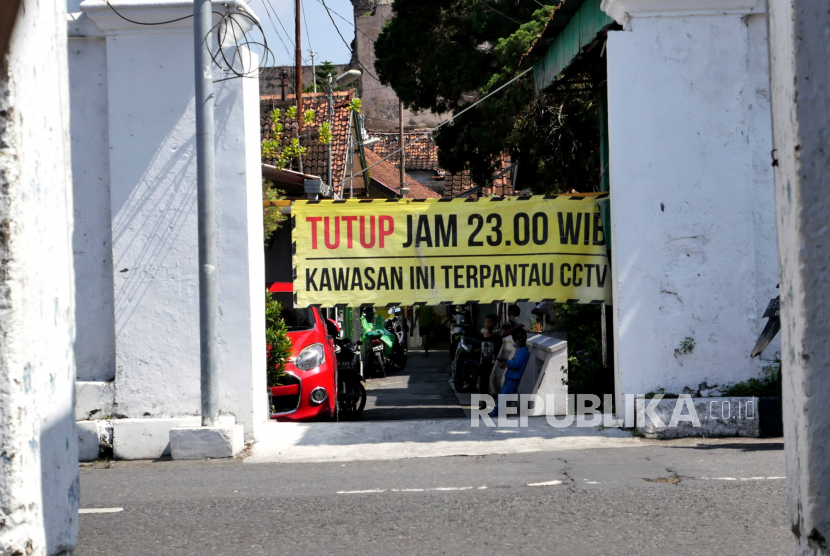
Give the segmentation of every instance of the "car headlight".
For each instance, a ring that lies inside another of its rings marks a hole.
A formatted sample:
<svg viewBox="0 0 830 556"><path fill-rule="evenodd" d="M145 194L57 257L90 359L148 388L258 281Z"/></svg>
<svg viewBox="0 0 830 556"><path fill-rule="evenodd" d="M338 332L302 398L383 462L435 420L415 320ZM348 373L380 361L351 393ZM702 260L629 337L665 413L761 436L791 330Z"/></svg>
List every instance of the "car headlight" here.
<svg viewBox="0 0 830 556"><path fill-rule="evenodd" d="M321 366L325 361L325 354L323 345L319 343L305 347L296 358L294 364L299 369L305 371Z"/></svg>

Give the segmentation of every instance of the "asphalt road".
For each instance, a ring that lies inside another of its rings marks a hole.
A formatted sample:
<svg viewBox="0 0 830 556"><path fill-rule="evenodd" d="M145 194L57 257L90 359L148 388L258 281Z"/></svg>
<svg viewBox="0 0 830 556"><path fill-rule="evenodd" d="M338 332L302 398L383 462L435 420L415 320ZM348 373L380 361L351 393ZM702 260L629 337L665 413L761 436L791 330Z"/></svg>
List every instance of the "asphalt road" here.
<svg viewBox="0 0 830 556"><path fill-rule="evenodd" d="M360 421L459 418L465 415L456 395L448 382L448 369L450 360L448 351L431 351L429 357L425 357L423 351L409 351L408 363L405 369L391 374L385 378L368 379L365 385L367 392L367 402Z"/></svg>
<svg viewBox="0 0 830 556"><path fill-rule="evenodd" d="M81 469L81 508L124 508L116 513L81 514L78 555L211 554L337 554L387 555L392 554L566 554L570 555L641 554L792 554L794 545L786 516L783 445L780 440L743 440L650 442L639 448L578 450L501 455L339 463L245 464L241 460L200 462L116 462L113 467Z"/></svg>

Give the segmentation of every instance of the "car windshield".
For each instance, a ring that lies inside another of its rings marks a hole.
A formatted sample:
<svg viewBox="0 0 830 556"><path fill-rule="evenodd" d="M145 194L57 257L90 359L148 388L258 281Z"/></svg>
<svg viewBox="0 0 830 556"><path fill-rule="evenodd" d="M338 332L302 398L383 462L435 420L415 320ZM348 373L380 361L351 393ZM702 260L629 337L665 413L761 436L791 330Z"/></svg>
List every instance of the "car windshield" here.
<svg viewBox="0 0 830 556"><path fill-rule="evenodd" d="M314 328L315 324L313 313L311 308L294 308L292 296L290 293L277 293L272 294L274 299L282 304L282 309L281 316L285 322L288 332L310 330Z"/></svg>

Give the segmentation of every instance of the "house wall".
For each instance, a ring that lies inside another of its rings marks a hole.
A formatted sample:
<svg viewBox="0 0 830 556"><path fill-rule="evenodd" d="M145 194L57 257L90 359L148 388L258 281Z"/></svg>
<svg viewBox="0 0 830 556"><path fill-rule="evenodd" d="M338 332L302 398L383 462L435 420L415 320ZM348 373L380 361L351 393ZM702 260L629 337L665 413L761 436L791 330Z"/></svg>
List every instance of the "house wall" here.
<svg viewBox="0 0 830 556"><path fill-rule="evenodd" d="M355 6L356 44L356 56L360 63L358 67L362 72L360 83L360 97L363 102L361 112L365 117L365 125L368 130L390 131L399 129L399 100L392 88L381 84L375 77L377 73L374 67L375 59L374 44L387 21L392 18L392 0L384 0L368 3L363 0L351 0ZM419 128L433 128L446 117L428 112L418 113L405 109L403 121L406 127Z"/></svg>
<svg viewBox="0 0 830 556"><path fill-rule="evenodd" d="M72 113L83 117L89 106L105 107L106 158L79 151L75 164L88 166L88 180L77 183L76 192L87 206L106 204L107 209L81 214L82 224L99 243L112 237L110 283L114 318L97 326L111 326L114 334L115 389L111 389L116 457L155 457L166 450L169 429L200 413L199 310L194 85L192 20L156 27L136 26L117 17L103 0L85 0L69 29L102 36L105 41L105 99L95 73L102 69L101 63L74 63ZM258 80L249 78L225 81L215 84L216 185L220 358L220 411L244 425L246 438L253 441L257 424L267 420L265 385L264 297ZM192 3L179 0L159 3L148 1L120 9L125 16L138 21L167 20L192 13ZM76 256L79 276L97 272L100 261ZM109 187L93 188L89 184L105 173ZM102 132L93 128L78 131L78 138ZM73 38L73 44L90 44L94 41ZM214 80L226 77L215 67ZM105 211L110 222L102 226Z"/></svg>
<svg viewBox="0 0 830 556"><path fill-rule="evenodd" d="M777 295L778 272L772 167L766 15L736 1L716 15L695 12L692 3L672 3L673 13L638 13L625 2L605 2L602 7L626 26L624 31L608 32L608 90L614 290L617 393L644 393L662 388L669 392L697 391L702 383L722 385L761 375L764 362L748 356L766 320L760 318L768 301ZM695 346L690 354L677 352L685 338L694 338ZM773 344L764 355L770 358L779 347ZM657 3L641 3L639 7L654 7Z"/></svg>
<svg viewBox="0 0 830 556"><path fill-rule="evenodd" d="M65 8L63 0L22 0L7 55L0 69L0 259L0 449L3 461L0 476L0 553L33 556L71 554L77 544L79 491L78 456L73 407L75 313L72 250L72 206Z"/></svg>

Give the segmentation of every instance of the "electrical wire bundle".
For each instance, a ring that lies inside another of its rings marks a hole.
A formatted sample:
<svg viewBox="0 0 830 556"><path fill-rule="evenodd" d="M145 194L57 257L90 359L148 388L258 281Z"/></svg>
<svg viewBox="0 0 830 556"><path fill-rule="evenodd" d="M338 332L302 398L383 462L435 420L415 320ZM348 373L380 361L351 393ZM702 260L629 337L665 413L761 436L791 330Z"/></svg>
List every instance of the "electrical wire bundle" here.
<svg viewBox="0 0 830 556"><path fill-rule="evenodd" d="M218 82L234 79L259 77L260 68L267 67L276 60L268 45L264 32L258 20L250 14L242 11L233 9L226 4L227 9L223 12L213 11L213 15L219 15L220 19L211 29L209 36L204 38L209 41L213 33L217 32L217 47L210 49L212 61L223 73L226 77L213 81ZM130 19L120 13L110 2L106 0L107 5L119 17L133 24L147 26L153 26L169 24L191 18L192 14L171 20L159 22L143 22ZM259 33L261 40L252 40L244 30L242 24L238 18L242 18L248 21ZM260 59L259 64L253 67L251 53L256 53ZM248 53L248 68L244 59L244 53Z"/></svg>

